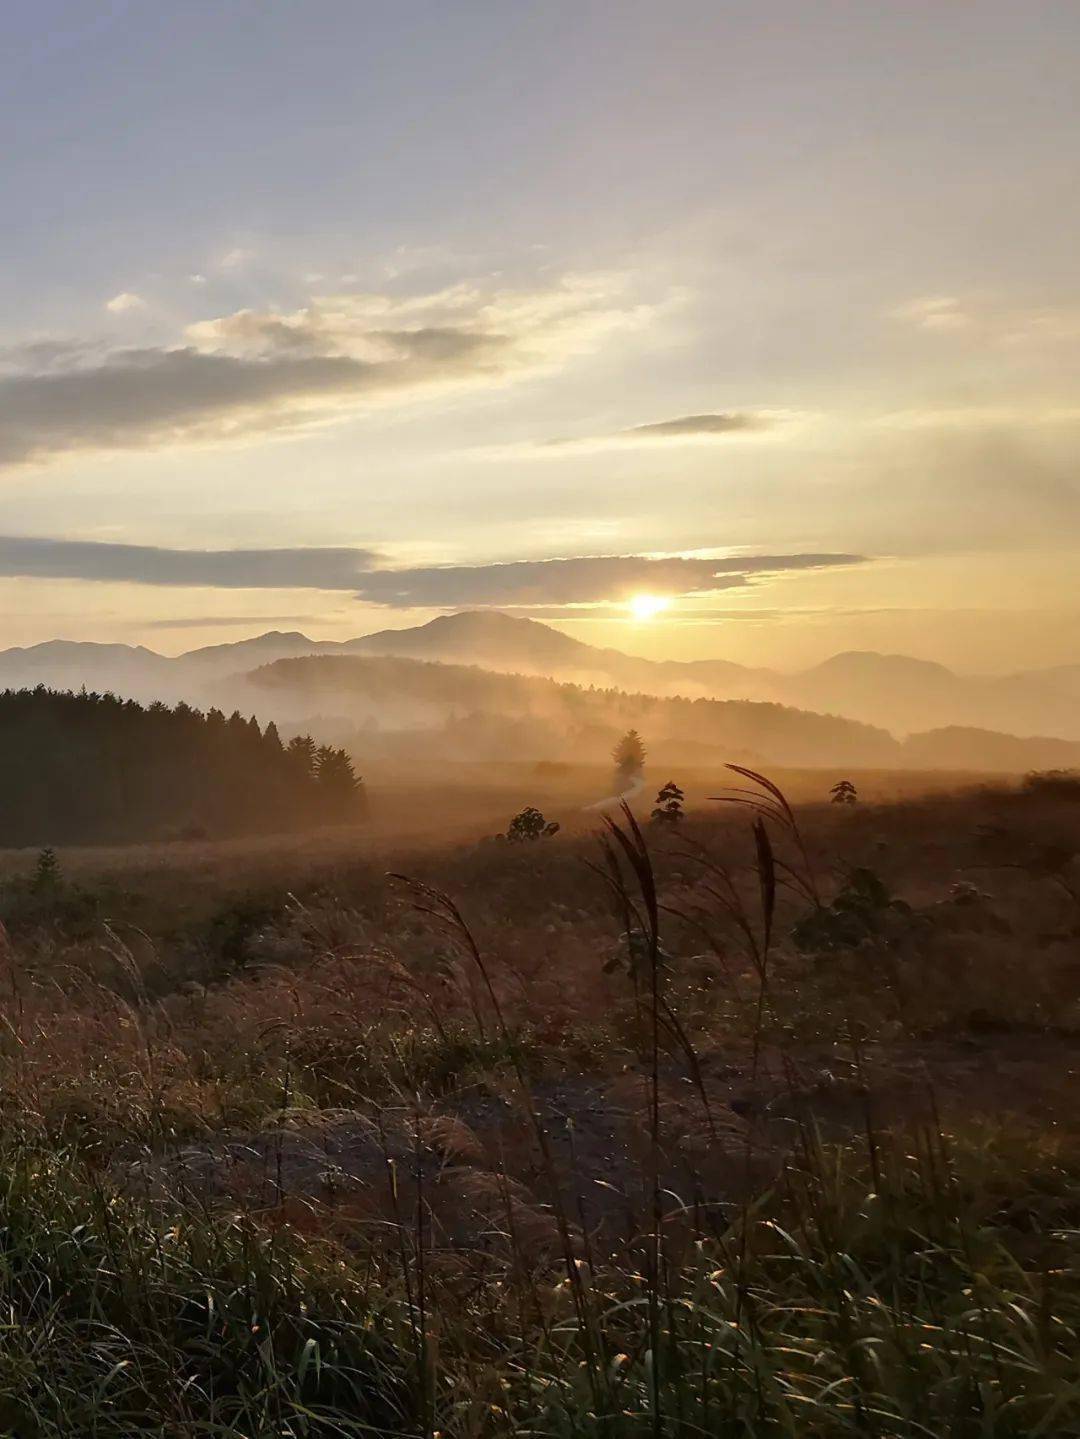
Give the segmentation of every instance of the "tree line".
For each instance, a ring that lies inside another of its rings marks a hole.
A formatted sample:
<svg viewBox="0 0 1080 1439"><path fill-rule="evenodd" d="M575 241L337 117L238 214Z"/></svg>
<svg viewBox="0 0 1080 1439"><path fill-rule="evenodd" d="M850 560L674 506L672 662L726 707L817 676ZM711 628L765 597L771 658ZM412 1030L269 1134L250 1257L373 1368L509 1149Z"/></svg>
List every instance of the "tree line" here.
<svg viewBox="0 0 1080 1439"><path fill-rule="evenodd" d="M41 688L0 693L0 845L114 842L151 838L199 838L345 822L358 818L363 808L363 787L345 750L317 744L309 735L297 735L284 746L273 721L262 728L256 719L209 709L205 714L183 703L143 705L108 694L59 692Z"/></svg>

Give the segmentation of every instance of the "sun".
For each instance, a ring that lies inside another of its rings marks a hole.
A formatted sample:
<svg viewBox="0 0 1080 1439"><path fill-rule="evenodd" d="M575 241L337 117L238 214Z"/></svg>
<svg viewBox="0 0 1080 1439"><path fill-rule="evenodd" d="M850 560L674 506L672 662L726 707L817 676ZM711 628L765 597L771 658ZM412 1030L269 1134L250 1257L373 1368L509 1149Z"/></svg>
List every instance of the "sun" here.
<svg viewBox="0 0 1080 1439"><path fill-rule="evenodd" d="M629 609L634 621L648 621L656 615L669 607L671 602L669 597L645 593L633 595L629 602Z"/></svg>

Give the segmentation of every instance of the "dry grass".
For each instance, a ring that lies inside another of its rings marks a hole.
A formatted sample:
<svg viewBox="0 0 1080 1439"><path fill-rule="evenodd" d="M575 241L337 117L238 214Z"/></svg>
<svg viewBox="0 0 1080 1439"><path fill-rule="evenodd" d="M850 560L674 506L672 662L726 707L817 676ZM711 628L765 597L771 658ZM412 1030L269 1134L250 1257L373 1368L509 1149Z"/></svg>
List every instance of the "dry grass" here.
<svg viewBox="0 0 1080 1439"><path fill-rule="evenodd" d="M699 808L676 833L609 831L606 861L592 837L570 833L527 847L457 843L376 860L324 837L302 854L231 851L61 857L62 883L31 893L28 858L9 861L0 983L0 1084L6 1169L0 1295L14 1338L0 1364L2 1420L17 1434L322 1435L359 1433L1010 1434L1078 1432L1080 1161L1070 1090L1080 1046L1080 911L1075 807L1027 794L981 792L838 810L825 805L768 813Z"/></svg>

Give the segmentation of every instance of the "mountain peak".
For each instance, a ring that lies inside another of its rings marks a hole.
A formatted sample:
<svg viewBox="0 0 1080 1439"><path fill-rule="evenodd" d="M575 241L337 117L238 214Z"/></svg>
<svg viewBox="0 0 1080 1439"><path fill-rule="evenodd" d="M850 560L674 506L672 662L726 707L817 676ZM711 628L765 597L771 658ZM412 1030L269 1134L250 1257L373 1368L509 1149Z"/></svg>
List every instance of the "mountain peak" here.
<svg viewBox="0 0 1080 1439"><path fill-rule="evenodd" d="M904 655L871 651L852 650L840 652L803 672L807 675L856 675L881 676L887 674L898 676L933 676L955 678L954 673L945 666L939 663Z"/></svg>
<svg viewBox="0 0 1080 1439"><path fill-rule="evenodd" d="M396 653L407 656L481 663L503 670L533 669L560 663L581 665L583 659L597 654L592 648L541 622L495 610L467 610L439 616L418 627L376 632L347 643L343 648L350 653Z"/></svg>
<svg viewBox="0 0 1080 1439"><path fill-rule="evenodd" d="M186 652L181 658L188 658L227 651L241 652L284 645L299 646L313 646L314 642L301 632L296 631L284 632L274 630L240 640L200 647Z"/></svg>
<svg viewBox="0 0 1080 1439"><path fill-rule="evenodd" d="M418 629L433 632L468 634L521 636L529 632L564 636L550 626L530 618L515 616L496 610L464 610L438 616Z"/></svg>

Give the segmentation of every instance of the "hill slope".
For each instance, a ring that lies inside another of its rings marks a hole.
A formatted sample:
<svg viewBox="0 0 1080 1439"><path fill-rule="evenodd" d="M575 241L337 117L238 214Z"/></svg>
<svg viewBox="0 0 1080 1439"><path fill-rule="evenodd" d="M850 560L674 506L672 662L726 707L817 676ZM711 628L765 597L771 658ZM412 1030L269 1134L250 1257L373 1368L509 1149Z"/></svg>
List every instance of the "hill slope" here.
<svg viewBox="0 0 1080 1439"><path fill-rule="evenodd" d="M279 661L248 676L252 697L260 709L290 722L351 724L360 749L387 731L408 733L417 749L449 757L607 760L615 740L629 727L640 728L655 753L721 761L733 759L800 766L829 765L884 767L900 762L902 749L888 732L845 719L809 713L770 703L661 697L612 689L594 689L535 677L495 673L484 669L388 657L307 657Z"/></svg>

